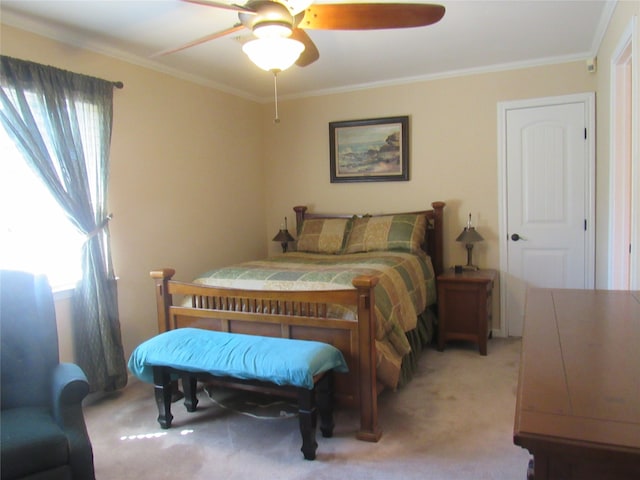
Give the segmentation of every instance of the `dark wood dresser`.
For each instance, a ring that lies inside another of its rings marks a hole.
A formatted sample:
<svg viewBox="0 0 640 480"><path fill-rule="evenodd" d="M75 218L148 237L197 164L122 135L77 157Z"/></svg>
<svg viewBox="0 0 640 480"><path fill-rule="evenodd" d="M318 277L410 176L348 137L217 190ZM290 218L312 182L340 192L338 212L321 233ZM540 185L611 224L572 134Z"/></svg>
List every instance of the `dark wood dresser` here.
<svg viewBox="0 0 640 480"><path fill-rule="evenodd" d="M523 340L514 430L514 443L529 450L533 455L533 470L528 478L543 479L620 479L640 479L640 292L532 289L527 294Z"/></svg>

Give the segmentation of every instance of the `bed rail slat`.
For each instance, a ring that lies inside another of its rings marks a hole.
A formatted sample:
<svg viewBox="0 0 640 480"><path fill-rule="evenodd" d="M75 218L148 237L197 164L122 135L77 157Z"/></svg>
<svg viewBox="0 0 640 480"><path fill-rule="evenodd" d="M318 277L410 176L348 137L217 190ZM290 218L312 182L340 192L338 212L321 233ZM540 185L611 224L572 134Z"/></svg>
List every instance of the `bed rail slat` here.
<svg viewBox="0 0 640 480"><path fill-rule="evenodd" d="M257 299L248 297L191 295L190 308L200 311L204 311L208 310L230 312L240 312L254 314L271 314L287 316L318 318L329 318L330 305L333 303L325 302L297 301L284 301L268 299Z"/></svg>

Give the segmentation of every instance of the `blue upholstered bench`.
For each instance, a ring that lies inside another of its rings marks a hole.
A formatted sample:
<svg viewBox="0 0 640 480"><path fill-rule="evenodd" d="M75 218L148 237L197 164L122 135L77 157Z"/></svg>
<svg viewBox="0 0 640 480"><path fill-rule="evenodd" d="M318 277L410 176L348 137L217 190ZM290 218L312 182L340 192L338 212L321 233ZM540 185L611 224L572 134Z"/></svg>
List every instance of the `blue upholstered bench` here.
<svg viewBox="0 0 640 480"><path fill-rule="evenodd" d="M333 435L332 371L347 372L347 365L340 351L331 345L321 342L228 333L191 328L182 328L160 334L139 345L131 355L128 365L132 373L142 380L155 385L155 397L159 412L158 421L162 428L170 428L173 417L171 413L172 382L181 377L185 396L185 406L189 412L197 409L196 384L198 379L212 381L240 389L265 391L298 398L300 428L303 442L301 450L305 458L311 460L315 459L317 444L315 439L317 418L319 412L321 432L325 438Z"/></svg>

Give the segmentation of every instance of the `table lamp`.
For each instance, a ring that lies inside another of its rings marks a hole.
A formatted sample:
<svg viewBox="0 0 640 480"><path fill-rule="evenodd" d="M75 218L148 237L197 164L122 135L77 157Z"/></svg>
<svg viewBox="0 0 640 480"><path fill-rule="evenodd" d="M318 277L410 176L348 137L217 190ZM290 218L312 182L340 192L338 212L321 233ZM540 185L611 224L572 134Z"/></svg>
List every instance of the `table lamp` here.
<svg viewBox="0 0 640 480"><path fill-rule="evenodd" d="M461 234L456 238L456 241L464 243L467 250L467 265L463 266L463 269L468 270L478 270L479 268L473 265L472 260L472 251L474 243L485 240L483 238L475 229L471 224L471 212L469 215L467 226L463 230Z"/></svg>
<svg viewBox="0 0 640 480"><path fill-rule="evenodd" d="M281 242L281 245L283 253L286 253L288 249L288 242L294 241L294 239L288 231L287 224L287 218L285 217L284 229L282 227L272 240Z"/></svg>

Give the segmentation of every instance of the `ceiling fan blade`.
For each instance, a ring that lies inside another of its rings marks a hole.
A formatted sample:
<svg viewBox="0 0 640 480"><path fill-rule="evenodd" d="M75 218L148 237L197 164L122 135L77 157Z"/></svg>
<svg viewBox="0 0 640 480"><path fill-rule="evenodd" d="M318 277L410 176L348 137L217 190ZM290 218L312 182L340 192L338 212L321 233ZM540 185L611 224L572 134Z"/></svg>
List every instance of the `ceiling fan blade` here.
<svg viewBox="0 0 640 480"><path fill-rule="evenodd" d="M245 28L243 24L238 24L228 29L205 36L178 47L172 48L158 52L152 55L151 54L151 58L162 56L178 52L185 49L207 42L238 31Z"/></svg>
<svg viewBox="0 0 640 480"><path fill-rule="evenodd" d="M406 28L425 26L438 22L443 16L445 12L445 6L431 4L364 3L360 4L311 4L305 12L304 18L298 27L308 29L343 30L360 30Z"/></svg>
<svg viewBox="0 0 640 480"><path fill-rule="evenodd" d="M257 13L254 10L247 7L233 4L228 4L220 2L208 0L181 0L188 3L198 4L205 6L209 6L217 8L231 10L251 14Z"/></svg>
<svg viewBox="0 0 640 480"><path fill-rule="evenodd" d="M315 44L306 32L299 28L294 28L290 37L289 38L300 41L305 45L305 49L295 63L297 66L304 67L318 60L319 56L319 52Z"/></svg>

